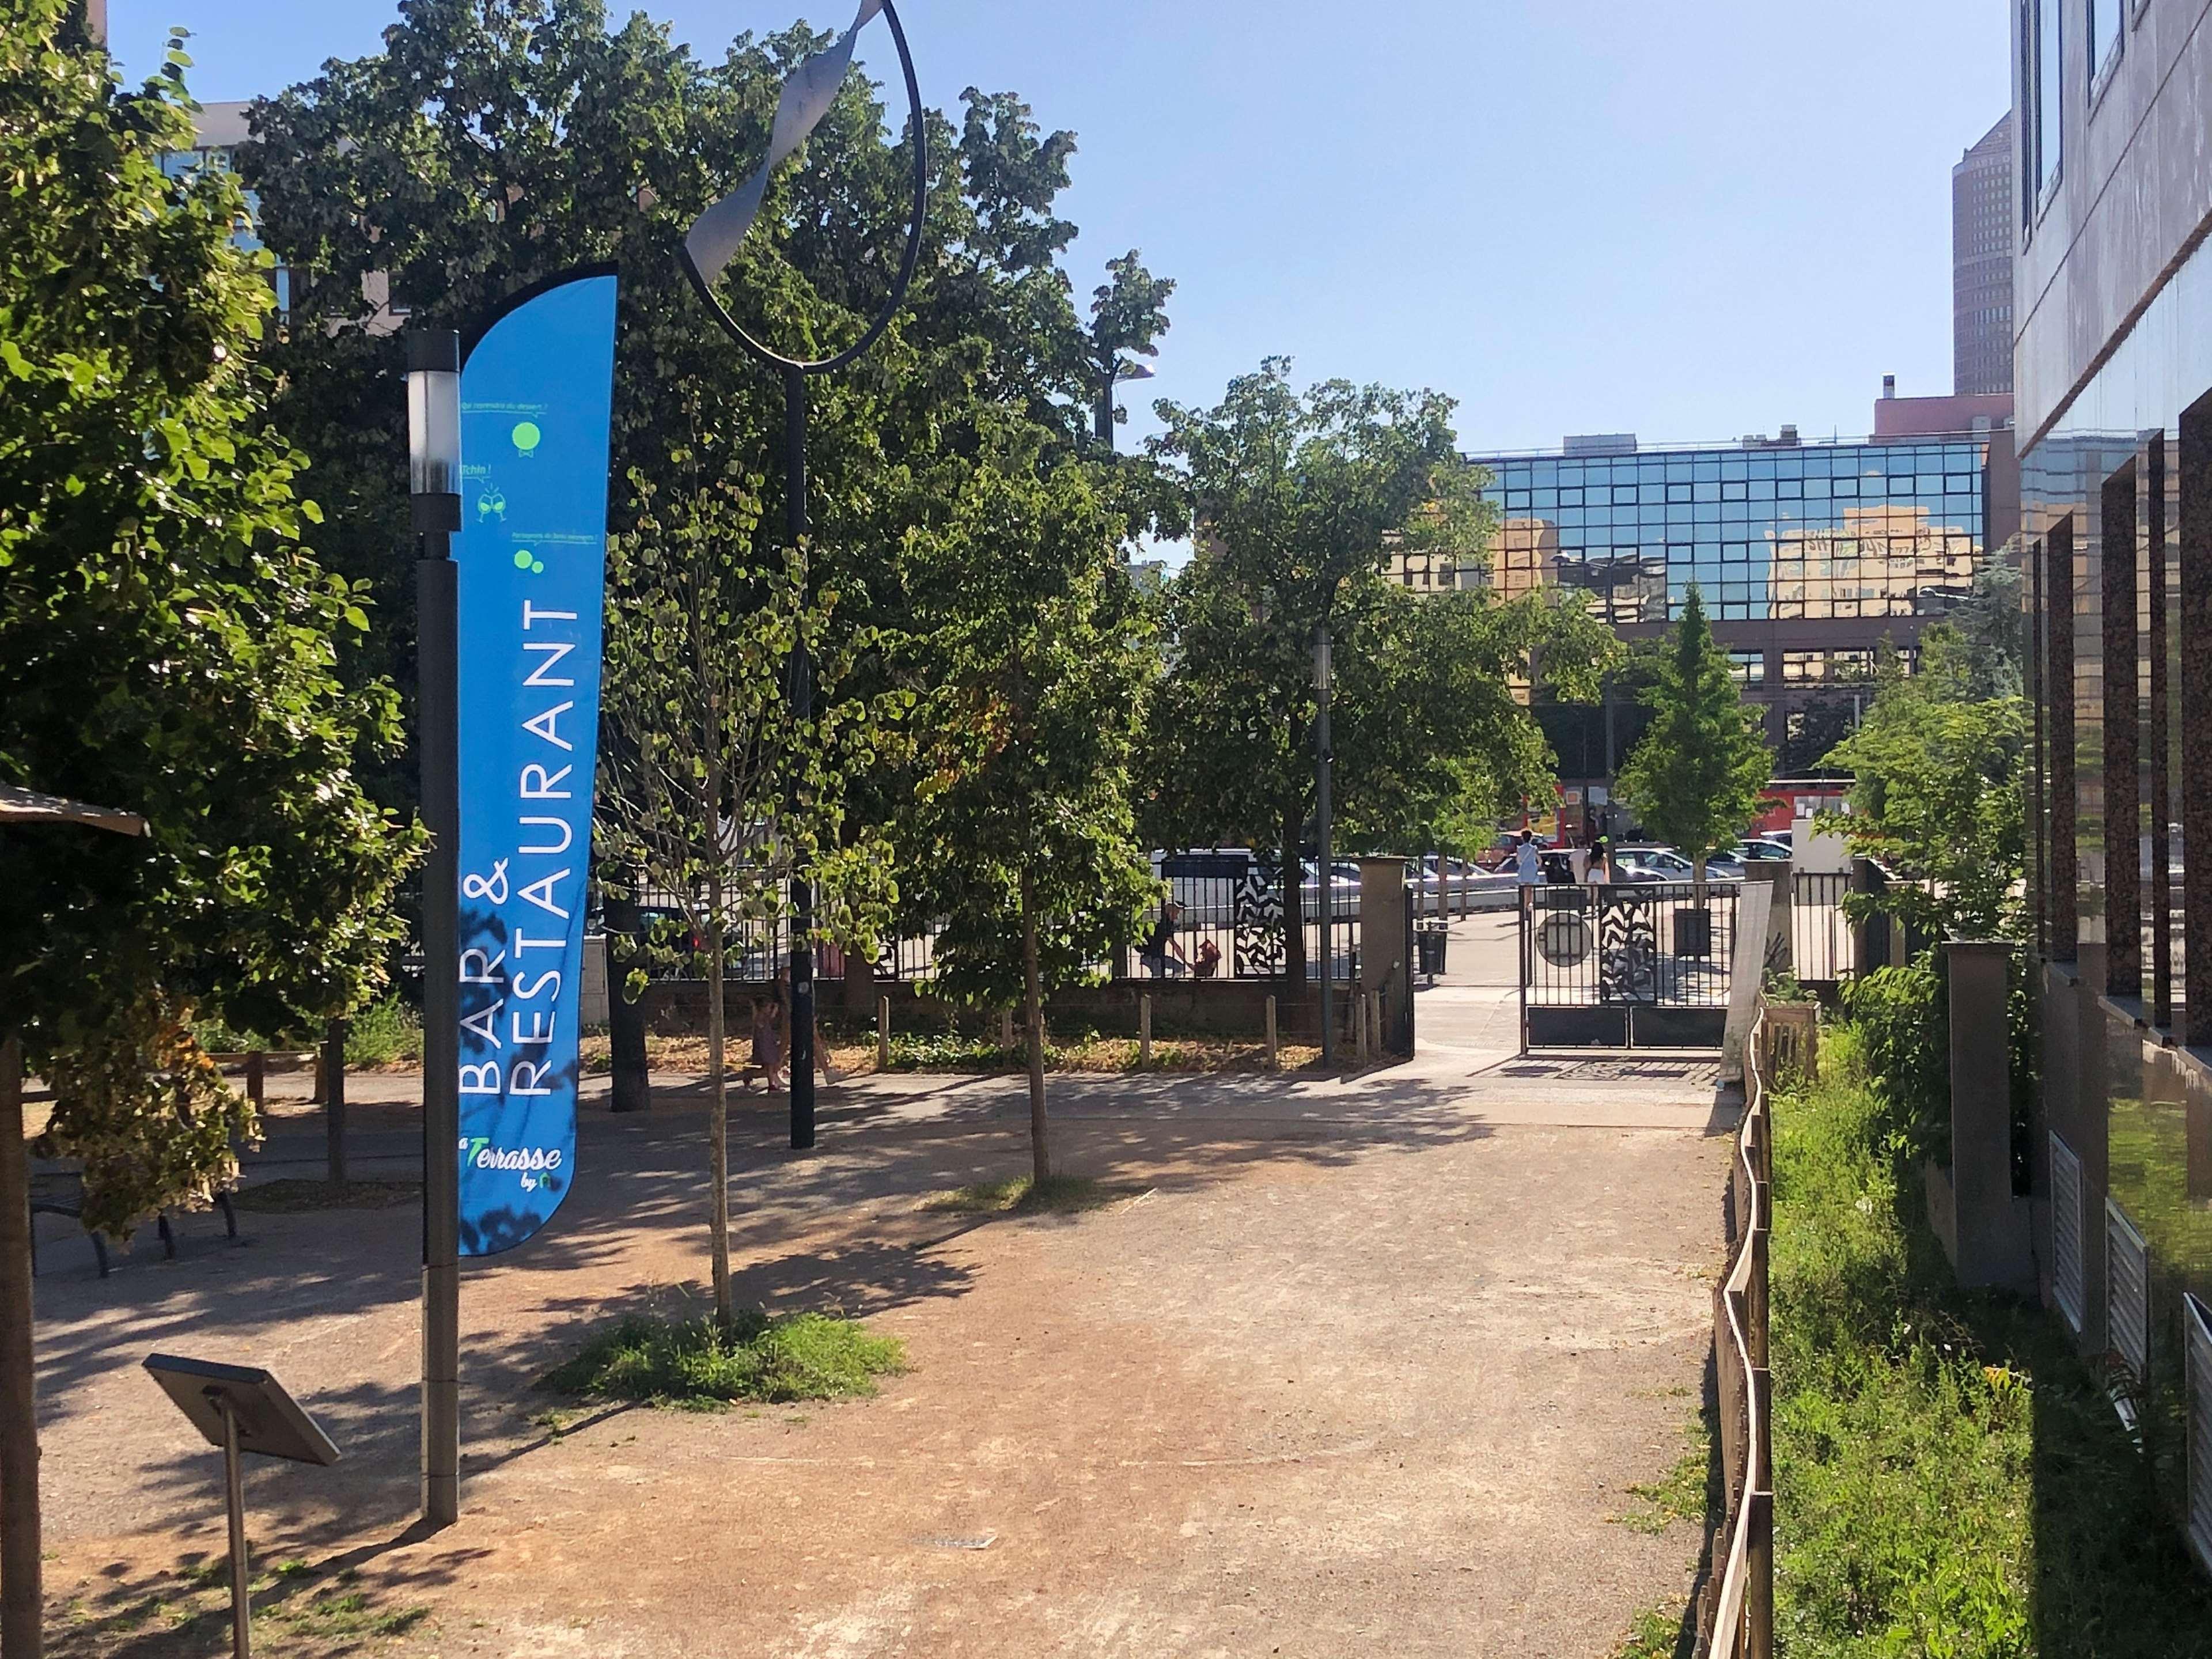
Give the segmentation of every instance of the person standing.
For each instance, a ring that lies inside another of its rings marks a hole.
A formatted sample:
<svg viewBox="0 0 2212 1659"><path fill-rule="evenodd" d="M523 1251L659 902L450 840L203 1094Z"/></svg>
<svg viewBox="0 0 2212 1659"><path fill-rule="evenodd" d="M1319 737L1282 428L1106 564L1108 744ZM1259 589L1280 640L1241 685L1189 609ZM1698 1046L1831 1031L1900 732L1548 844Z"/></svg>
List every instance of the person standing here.
<svg viewBox="0 0 2212 1659"><path fill-rule="evenodd" d="M1160 917L1139 946L1139 957L1156 978L1164 979L1174 974L1188 971L1189 963L1176 935L1183 907L1171 898L1163 905Z"/></svg>
<svg viewBox="0 0 2212 1659"><path fill-rule="evenodd" d="M1540 854L1531 831L1524 828L1514 849L1514 863L1517 888L1518 907L1524 917L1532 911L1534 889L1542 883L1543 874Z"/></svg>
<svg viewBox="0 0 2212 1659"><path fill-rule="evenodd" d="M1611 847L1608 838L1601 837L1595 846L1585 880L1587 884L1611 884L1614 879Z"/></svg>

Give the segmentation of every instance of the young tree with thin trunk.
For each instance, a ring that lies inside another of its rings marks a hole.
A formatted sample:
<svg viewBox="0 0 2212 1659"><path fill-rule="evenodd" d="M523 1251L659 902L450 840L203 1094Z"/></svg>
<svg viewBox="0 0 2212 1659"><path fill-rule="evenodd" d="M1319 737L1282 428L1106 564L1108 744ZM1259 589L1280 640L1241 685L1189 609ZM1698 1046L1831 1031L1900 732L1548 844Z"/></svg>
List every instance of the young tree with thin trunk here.
<svg viewBox="0 0 2212 1659"><path fill-rule="evenodd" d="M988 1007L1019 1000L1024 1012L1035 1180L1053 1176L1044 1076L1043 1000L1054 988L1091 980L1115 947L1129 944L1159 886L1133 834L1130 780L1156 658L1150 624L1119 551L1123 524L1101 503L1091 471L1079 462L1044 462L1035 428L1010 420L987 432L988 447L959 469L954 508L942 525L913 537L921 566L935 573L921 617L939 678L920 721L921 786L900 860L908 901L945 920L936 946L935 982L951 997Z"/></svg>
<svg viewBox="0 0 2212 1659"><path fill-rule="evenodd" d="M888 862L872 836L846 833L844 776L866 763L879 709L838 697L863 636L830 641L835 594L810 592L806 549L792 550L779 566L756 563L750 551L758 505L743 489L702 462L694 489L666 497L641 477L632 475L636 529L610 542L601 763L595 825L600 867L629 870L680 908L706 981L712 1273L717 1318L726 1331L734 1321L728 1241L726 987L732 945L742 939L773 940L789 920L791 884L802 876L817 883L816 933L868 949L889 893ZM800 720L789 696L788 664L794 644L815 653L816 715Z"/></svg>
<svg viewBox="0 0 2212 1659"><path fill-rule="evenodd" d="M1761 793L1772 775L1772 754L1757 728L1757 711L1747 704L1708 624L1699 589L1692 584L1680 615L1670 651L1659 660L1648 702L1653 721L1618 775L1618 791L1648 833L1674 846L1692 862L1694 902L1705 902L1707 857L1742 837L1759 807Z"/></svg>

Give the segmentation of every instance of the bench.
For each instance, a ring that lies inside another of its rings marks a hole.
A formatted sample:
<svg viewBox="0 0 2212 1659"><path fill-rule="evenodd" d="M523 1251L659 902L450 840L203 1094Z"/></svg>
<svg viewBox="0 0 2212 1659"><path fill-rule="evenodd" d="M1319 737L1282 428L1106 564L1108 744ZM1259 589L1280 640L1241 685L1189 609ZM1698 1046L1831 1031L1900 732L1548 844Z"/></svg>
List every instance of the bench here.
<svg viewBox="0 0 2212 1659"><path fill-rule="evenodd" d="M82 1221L82 1177L64 1174L33 1176L28 1207L32 1216L45 1213ZM237 1222L229 1192L219 1190L214 1201L225 1219L228 1239L234 1243L238 1238ZM103 1235L88 1227L87 1235L93 1243L100 1278L104 1279L111 1273L111 1263ZM173 1260L176 1254L175 1238L167 1212L157 1212L155 1221L167 1259ZM35 1227L31 1233L32 1270L34 1277L38 1270ZM68 1194L73 1187L76 1198L73 1203Z"/></svg>

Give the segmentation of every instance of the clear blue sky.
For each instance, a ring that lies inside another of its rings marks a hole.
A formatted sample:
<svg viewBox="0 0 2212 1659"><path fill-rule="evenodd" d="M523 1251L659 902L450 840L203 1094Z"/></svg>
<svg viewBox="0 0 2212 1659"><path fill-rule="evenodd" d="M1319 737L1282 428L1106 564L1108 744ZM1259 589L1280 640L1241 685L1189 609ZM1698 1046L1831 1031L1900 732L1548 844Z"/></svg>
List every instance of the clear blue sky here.
<svg viewBox="0 0 2212 1659"><path fill-rule="evenodd" d="M2002 0L902 0L927 99L950 108L965 85L1021 92L1045 125L1079 137L1065 212L1085 229L1071 264L1086 295L1105 259L1133 246L1179 285L1156 382L1130 389L1135 433L1152 395L1204 403L1267 354L1292 356L1302 376L1436 386L1457 398L1463 448L1540 447L1570 432L1634 430L1649 441L1728 438L1795 421L1807 434L1863 434L1885 371L1909 394L1950 391L1949 168L2009 100ZM193 29L194 93L204 100L249 97L311 75L325 58L368 53L394 12L375 0L111 0L112 40L130 76L153 67L168 22ZM704 47L799 15L792 0L659 0L648 9ZM804 14L825 27L849 21L851 0L815 1ZM889 55L880 23L864 42Z"/></svg>

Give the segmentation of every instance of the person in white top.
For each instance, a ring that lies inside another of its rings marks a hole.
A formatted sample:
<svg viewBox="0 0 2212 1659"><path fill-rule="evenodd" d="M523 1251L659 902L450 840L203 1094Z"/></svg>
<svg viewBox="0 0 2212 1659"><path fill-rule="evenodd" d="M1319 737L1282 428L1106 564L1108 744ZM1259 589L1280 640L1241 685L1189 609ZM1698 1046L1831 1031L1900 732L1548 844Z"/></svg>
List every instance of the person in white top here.
<svg viewBox="0 0 2212 1659"><path fill-rule="evenodd" d="M1585 879L1586 884L1610 884L1613 878L1611 865L1612 856L1609 841L1601 837L1592 856Z"/></svg>
<svg viewBox="0 0 2212 1659"><path fill-rule="evenodd" d="M1531 832L1524 829L1515 848L1514 858L1517 884L1523 887L1531 887L1540 884L1542 878L1540 857Z"/></svg>

